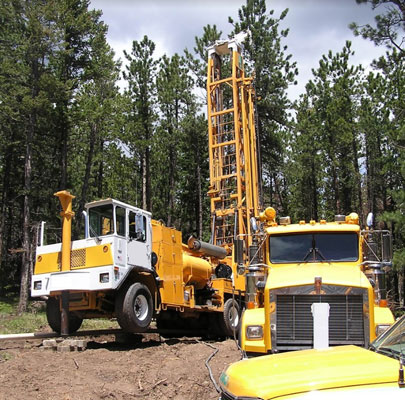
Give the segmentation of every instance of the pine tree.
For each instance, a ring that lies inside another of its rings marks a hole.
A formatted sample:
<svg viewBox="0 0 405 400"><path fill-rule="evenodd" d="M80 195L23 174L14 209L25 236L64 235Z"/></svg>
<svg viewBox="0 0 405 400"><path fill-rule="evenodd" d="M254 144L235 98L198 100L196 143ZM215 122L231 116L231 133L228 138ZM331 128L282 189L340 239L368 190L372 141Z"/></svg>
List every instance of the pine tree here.
<svg viewBox="0 0 405 400"><path fill-rule="evenodd" d="M196 86L205 90L207 85L206 79L207 75L207 63L208 57L207 48L213 44L218 40L221 39L222 31L218 31L215 24L212 26L209 24L203 27L203 33L201 37L195 37L194 55L190 53L186 48L185 55L187 63L191 71L193 72ZM206 92L204 91L202 102L206 105Z"/></svg>
<svg viewBox="0 0 405 400"><path fill-rule="evenodd" d="M268 197L265 202L269 202L274 206L280 208L282 212L287 212L285 200L285 181L282 173L284 160L284 139L289 126L288 109L290 105L287 95L287 89L290 85L295 83L295 77L298 73L295 62L291 62L291 55L285 55L287 47L282 44L282 39L288 35L288 30L280 30L280 23L287 15L288 9L282 12L279 18L273 18L274 10L267 11L265 0L247 0L245 5L240 8L238 14L239 21L235 22L229 17L229 22L233 24L234 29L231 36L242 31L250 30L250 37L245 41L246 61L251 67L255 77L256 101L258 118L257 129L260 140L260 145L262 160L262 173Z"/></svg>
<svg viewBox="0 0 405 400"><path fill-rule="evenodd" d="M133 41L132 50L130 54L124 51L125 56L130 63L123 75L128 82L129 88L126 94L130 99L127 117L128 126L127 129L126 141L133 155L139 156L139 164L135 166L139 169L142 183L141 187L142 191L142 208L150 211L152 210L151 179L151 148L154 134L155 114L154 106L155 100L155 88L156 62L153 57L155 44L145 35L141 42ZM138 161L136 156L135 162Z"/></svg>
<svg viewBox="0 0 405 400"><path fill-rule="evenodd" d="M96 182L105 178L97 175L96 168L99 163L104 163L105 151L103 143L117 140L119 133L119 127L122 123L120 114L118 89L116 85L119 74L119 65L113 60L114 54L107 42L104 32L99 32L91 41L92 54L91 61L85 69L87 81L80 89L77 94L72 112L75 123L71 136L71 150L72 158L68 164L74 192L78 194L76 202L77 206L76 233L78 235L81 220L80 216L84 208L85 203L97 197L97 187Z"/></svg>
<svg viewBox="0 0 405 400"><path fill-rule="evenodd" d="M375 18L376 25L367 24L363 26L359 26L357 23L353 22L350 26L356 36L360 35L365 39L371 40L377 45L383 45L391 50L395 50L402 58L405 54L404 44L405 42L404 30L405 16L405 2L402 0L355 0L359 4L366 3L371 4L372 9L379 9L379 7L384 6L385 13L377 15Z"/></svg>
<svg viewBox="0 0 405 400"><path fill-rule="evenodd" d="M305 175L301 177L300 185L305 191L307 197L312 199L313 216L331 217L335 214L347 214L355 210L360 214L362 201L360 166L358 161L361 155L361 150L358 132L357 119L358 100L361 89L360 84L362 77L360 67L349 66L349 59L352 54L350 42L347 42L342 51L334 55L330 52L321 58L318 70L313 70L314 79L309 82L306 87L306 94L298 103L298 120L296 140L290 147L304 146L304 156L300 156L299 161L306 172L309 164L305 165L312 153L316 155L316 159L309 163L311 167L311 178ZM316 181L320 186L318 190L322 192L323 202L316 200L314 193ZM305 183L310 178L312 182L308 187Z"/></svg>
<svg viewBox="0 0 405 400"><path fill-rule="evenodd" d="M184 110L189 88L187 84L188 80L186 66L183 58L176 54L170 58L164 55L160 61L159 72L157 78L157 93L160 115L161 115L158 128L158 139L155 143L155 155L159 157L161 170L155 183L162 187L167 186L156 200L161 202L159 208L153 211L165 217L168 226L174 226L180 223L177 219L178 211L178 171L177 164L179 156L179 144L181 140L181 122L184 116ZM164 182L169 183L164 186ZM162 191L158 189L156 193Z"/></svg>
<svg viewBox="0 0 405 400"><path fill-rule="evenodd" d="M398 297L401 308L405 306L405 252L403 244L405 237L405 214L404 210L405 198L405 119L404 94L405 82L404 78L405 12L405 3L401 0L355 0L359 3L370 3L373 9L377 9L381 5L386 5L382 13L375 17L375 27L370 24L362 26L352 22L351 27L355 35L360 35L364 38L372 41L377 45L384 45L389 51L373 63L374 67L381 71L385 85L380 91L382 92L383 106L387 113L383 119L379 121L376 128L383 132L382 136L387 142L386 149L389 149L388 157L382 160L384 174L390 175L391 179L387 182L384 175L383 185L390 188L383 198L385 212L382 219L391 222L394 233L394 266L398 274Z"/></svg>
<svg viewBox="0 0 405 400"><path fill-rule="evenodd" d="M290 152L285 172L289 181L288 187L290 188L289 205L291 216L294 221L304 220L308 221L312 219L318 221L320 217L324 212L322 200L322 183L325 177L322 171L321 142L318 115L315 111L311 100L307 94L303 94L298 102L297 109L296 124L291 135L289 146Z"/></svg>

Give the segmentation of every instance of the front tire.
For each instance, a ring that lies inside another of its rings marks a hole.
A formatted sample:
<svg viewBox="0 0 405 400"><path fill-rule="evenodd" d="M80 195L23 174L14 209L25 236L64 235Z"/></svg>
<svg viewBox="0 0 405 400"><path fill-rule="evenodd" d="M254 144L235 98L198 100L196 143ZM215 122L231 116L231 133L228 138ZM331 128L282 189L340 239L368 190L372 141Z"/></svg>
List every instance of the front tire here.
<svg viewBox="0 0 405 400"><path fill-rule="evenodd" d="M52 330L60 334L61 332L61 313L59 303L59 299L54 297L49 297L46 303L46 314L48 323ZM76 332L80 327L83 321L83 319L70 312L69 313L69 334Z"/></svg>
<svg viewBox="0 0 405 400"><path fill-rule="evenodd" d="M151 322L153 314L153 303L151 294L147 286L138 282L129 286L127 290L122 290L118 296L116 302L116 312L118 323L124 331L136 333L145 332L148 328Z"/></svg>

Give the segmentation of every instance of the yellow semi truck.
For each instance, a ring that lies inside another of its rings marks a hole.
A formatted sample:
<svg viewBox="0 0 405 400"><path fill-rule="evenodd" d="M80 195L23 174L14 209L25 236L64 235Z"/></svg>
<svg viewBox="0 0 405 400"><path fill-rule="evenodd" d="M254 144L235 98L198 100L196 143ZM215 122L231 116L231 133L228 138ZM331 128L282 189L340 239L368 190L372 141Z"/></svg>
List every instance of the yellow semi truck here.
<svg viewBox="0 0 405 400"><path fill-rule="evenodd" d="M276 218L275 209L269 208L259 216L260 229L256 228L256 244L250 252L252 256L246 272L248 307L243 314L240 337L241 347L246 353L263 354L281 351L350 344L354 344L365 347L395 321L387 303L385 283L385 271L391 267L391 236L389 231L372 229L373 221L370 213L367 229L361 230L356 212L346 216L338 215L333 222L321 221L302 221L292 225L289 217ZM240 267L244 269L243 255L238 255Z"/></svg>

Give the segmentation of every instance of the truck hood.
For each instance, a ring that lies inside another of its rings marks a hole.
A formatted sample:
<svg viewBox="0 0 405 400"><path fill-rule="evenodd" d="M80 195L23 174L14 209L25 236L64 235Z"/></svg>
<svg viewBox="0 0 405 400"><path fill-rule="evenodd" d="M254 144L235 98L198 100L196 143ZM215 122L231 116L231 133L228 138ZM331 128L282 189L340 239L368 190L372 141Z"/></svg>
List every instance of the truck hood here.
<svg viewBox="0 0 405 400"><path fill-rule="evenodd" d="M291 266L275 267L270 270L269 275L270 279L267 279L266 289L273 289L288 286L288 287L314 284L314 277L322 277L322 284L331 284L336 285L369 288L370 284L367 278L361 271L359 265L342 265L331 263L305 263Z"/></svg>
<svg viewBox="0 0 405 400"><path fill-rule="evenodd" d="M264 356L252 359L239 361L229 366L227 370L221 375L221 385L224 390L235 396L244 396L269 400L276 397L296 394L319 390L341 388L363 385L370 385L396 383L398 379L399 361L356 346L350 345L319 350L307 350Z"/></svg>

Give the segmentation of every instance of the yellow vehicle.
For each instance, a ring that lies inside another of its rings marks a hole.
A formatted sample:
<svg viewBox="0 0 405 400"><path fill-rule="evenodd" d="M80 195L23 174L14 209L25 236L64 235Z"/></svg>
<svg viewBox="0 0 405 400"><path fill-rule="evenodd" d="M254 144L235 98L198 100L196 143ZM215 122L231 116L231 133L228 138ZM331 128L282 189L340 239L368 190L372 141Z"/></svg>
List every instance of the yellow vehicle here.
<svg viewBox="0 0 405 400"><path fill-rule="evenodd" d="M252 79L244 77L244 66L241 58L242 46L237 38L214 44L209 51L210 57L208 68L208 106L211 186L208 194L211 198L212 232L210 244L192 237L183 245L181 232L153 220L150 213L114 199L101 200L87 204L85 214L86 227L84 239L71 242L72 195L65 191L56 193L62 203L63 229L62 243L38 246L31 290L32 297L47 297L47 315L50 326L56 331L65 334L78 330L84 318L115 317L124 331L139 332L146 331L154 317L159 328L208 328L218 335L231 335L239 329L241 309L245 306L245 276L238 275L232 253L234 238L244 236L247 247L251 240L249 219L258 213L257 182L257 167L254 161L255 138L252 98ZM228 55L232 68L230 77L222 77L218 53ZM232 89L225 103L221 93L224 85Z"/></svg>
<svg viewBox="0 0 405 400"><path fill-rule="evenodd" d="M264 354L281 350L294 350L319 346L318 342L330 345L355 344L366 346L383 330L393 323L392 313L387 307L384 279L384 271L391 265L390 232L371 230L372 222L367 230L361 232L358 215L338 216L336 222L312 221L291 224L289 217L277 219L273 208L268 208L262 213L260 176L254 118L254 93L252 79L245 76L240 47L236 40L215 43L209 50L208 75L207 83L211 188L212 244L232 249L237 266L233 268L235 281L246 280L246 304L248 308L243 314L240 341L242 349L248 353ZM224 72L230 55L231 76L227 77Z"/></svg>
<svg viewBox="0 0 405 400"><path fill-rule="evenodd" d="M372 229L372 215L368 219L369 227L361 231L358 214L353 213L347 216L336 216L334 222L318 221L301 222L292 225L289 217L279 219L277 224L275 211L269 207L260 217L262 227L257 232L256 256L249 264L247 275L247 294L249 298L248 308L244 313L242 321L240 339L242 349L248 353L262 354L327 346L351 344L367 347L371 341L394 322L393 316L387 305L385 282L385 270L391 266L391 236L389 231Z"/></svg>
<svg viewBox="0 0 405 400"><path fill-rule="evenodd" d="M399 321L372 343L369 350L351 345L335 347L319 350L315 349L269 355L237 362L229 366L222 374L220 378L221 395L220 400L318 399L379 399L385 396L391 399L405 399L405 386L403 370L403 364L405 357L405 315Z"/></svg>
<svg viewBox="0 0 405 400"><path fill-rule="evenodd" d="M141 332L148 329L153 317L157 317L157 325L162 328L212 328L218 335L231 335L233 321L238 321L237 314L244 287L232 282L232 270L230 258L224 248L211 245L191 238L187 246L182 243L181 232L153 220L150 213L113 199L102 200L87 204L85 214L86 226L85 238L71 242L72 195L65 191L56 193L63 207L63 236L62 243L38 246L31 290L32 297L47 296L47 313L48 321L53 330L65 334L76 331L84 318L105 317L116 317L121 327L127 332Z"/></svg>

